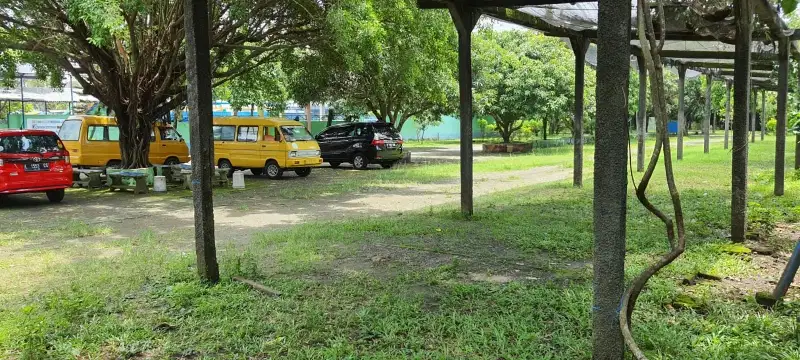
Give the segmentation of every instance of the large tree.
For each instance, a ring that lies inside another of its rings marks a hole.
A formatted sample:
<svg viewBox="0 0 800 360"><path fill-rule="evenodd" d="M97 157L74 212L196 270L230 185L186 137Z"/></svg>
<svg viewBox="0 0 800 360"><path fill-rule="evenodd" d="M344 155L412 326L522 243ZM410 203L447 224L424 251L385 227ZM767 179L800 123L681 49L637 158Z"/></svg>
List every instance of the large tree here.
<svg viewBox="0 0 800 360"><path fill-rule="evenodd" d="M114 111L120 127L120 145L124 167L142 167L148 165L149 140L153 119L161 118L186 100L185 36L183 26L184 2L179 0L0 0L0 70L10 76L9 65L19 61L32 62L39 72L59 81L63 70L68 71L82 86L85 92L94 96ZM222 84L274 59L284 51L311 42L320 31L316 20L324 17L326 0L215 0L210 2L210 16L211 58L214 86Z"/></svg>
<svg viewBox="0 0 800 360"><path fill-rule="evenodd" d="M270 112L270 116L275 116L285 110L288 100L287 79L280 62L274 62L261 65L244 75L234 79L227 83L214 89L216 99L225 100L229 102L234 111L239 111L250 106L255 106L262 110Z"/></svg>
<svg viewBox="0 0 800 360"><path fill-rule="evenodd" d="M456 35L449 14L442 10L418 10L415 0L342 0L341 4L330 11L327 17L326 42L314 47L297 51L295 63L286 65L291 84L291 95L298 102L322 101L347 103L348 107L365 108L380 120L388 122L400 130L408 119L436 109L451 108L456 90Z"/></svg>
<svg viewBox="0 0 800 360"><path fill-rule="evenodd" d="M574 78L573 61L564 61L573 57L571 52L562 41L528 31L496 31L489 29L481 29L475 37L474 44L475 100L477 113L494 118L496 128L506 143L511 141L513 134L521 129L525 120L541 120L545 127L547 123L555 124L571 116Z"/></svg>

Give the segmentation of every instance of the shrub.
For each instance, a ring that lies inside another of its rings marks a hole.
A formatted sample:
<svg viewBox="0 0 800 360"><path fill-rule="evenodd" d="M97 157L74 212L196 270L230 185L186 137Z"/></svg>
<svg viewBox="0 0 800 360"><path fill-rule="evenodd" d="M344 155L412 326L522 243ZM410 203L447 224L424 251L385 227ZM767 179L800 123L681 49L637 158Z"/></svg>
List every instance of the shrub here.
<svg viewBox="0 0 800 360"><path fill-rule="evenodd" d="M767 122L766 127L767 131L772 132L773 132L776 130L777 126L777 120L773 118L774 119L771 119Z"/></svg>

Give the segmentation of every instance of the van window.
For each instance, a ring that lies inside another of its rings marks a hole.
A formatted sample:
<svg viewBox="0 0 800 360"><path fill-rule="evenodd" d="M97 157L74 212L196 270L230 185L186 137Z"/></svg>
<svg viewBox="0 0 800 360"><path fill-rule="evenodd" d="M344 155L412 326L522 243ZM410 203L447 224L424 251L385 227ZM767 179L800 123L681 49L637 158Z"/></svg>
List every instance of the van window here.
<svg viewBox="0 0 800 360"><path fill-rule="evenodd" d="M108 140L111 141L119 141L120 135L119 128L116 126L108 126Z"/></svg>
<svg viewBox="0 0 800 360"><path fill-rule="evenodd" d="M60 138L64 141L78 141L80 138L80 133L82 124L82 120L67 120L63 122L58 134Z"/></svg>
<svg viewBox="0 0 800 360"><path fill-rule="evenodd" d="M280 141L281 137L280 136L280 132L274 127L265 127L264 130L264 140L267 141Z"/></svg>
<svg viewBox="0 0 800 360"><path fill-rule="evenodd" d="M173 128L159 128L159 131L161 140L166 141L180 141L181 137L179 133Z"/></svg>
<svg viewBox="0 0 800 360"><path fill-rule="evenodd" d="M235 126L213 126L213 135L214 141L233 141L235 138Z"/></svg>
<svg viewBox="0 0 800 360"><path fill-rule="evenodd" d="M258 135L258 126L240 126L238 134L237 141L242 142L256 142Z"/></svg>
<svg viewBox="0 0 800 360"><path fill-rule="evenodd" d="M88 141L107 141L106 130L106 126L100 126L90 125L88 128Z"/></svg>

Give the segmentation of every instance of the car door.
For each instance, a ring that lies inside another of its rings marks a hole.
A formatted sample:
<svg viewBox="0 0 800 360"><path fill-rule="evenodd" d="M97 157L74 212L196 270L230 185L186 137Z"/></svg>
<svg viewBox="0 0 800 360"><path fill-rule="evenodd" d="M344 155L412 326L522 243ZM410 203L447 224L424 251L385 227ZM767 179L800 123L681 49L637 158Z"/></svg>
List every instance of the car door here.
<svg viewBox="0 0 800 360"><path fill-rule="evenodd" d="M236 127L233 125L214 125L212 129L214 145L215 164L218 164L220 159L227 159L233 163L231 152L234 145L235 147Z"/></svg>
<svg viewBox="0 0 800 360"><path fill-rule="evenodd" d="M186 156L186 146L178 132L173 127L158 127L157 130L156 142L160 150L158 162L150 161L154 164L164 164L168 158L177 158L179 161Z"/></svg>
<svg viewBox="0 0 800 360"><path fill-rule="evenodd" d="M331 145L332 149L331 151L336 159L348 161L349 157L347 152L351 144L353 132L355 128L355 125L350 125L339 128L333 140Z"/></svg>
<svg viewBox="0 0 800 360"><path fill-rule="evenodd" d="M316 139L319 145L323 159L327 160L335 160L339 158L339 152L336 148L338 143L343 135L347 132L347 126L335 126L337 127L332 127L325 130L321 133L317 135Z"/></svg>
<svg viewBox="0 0 800 360"><path fill-rule="evenodd" d="M277 161L282 167L286 160L286 149L282 140L282 135L279 129L275 126L263 126L263 134L260 140L261 148L261 166L265 165L267 160L272 159Z"/></svg>
<svg viewBox="0 0 800 360"><path fill-rule="evenodd" d="M235 167L252 168L260 167L264 166L264 163L260 156L260 147L258 142L259 132L259 126L245 125L247 126L239 126L237 130L237 136L235 146L234 145L232 156L235 160L231 160Z"/></svg>

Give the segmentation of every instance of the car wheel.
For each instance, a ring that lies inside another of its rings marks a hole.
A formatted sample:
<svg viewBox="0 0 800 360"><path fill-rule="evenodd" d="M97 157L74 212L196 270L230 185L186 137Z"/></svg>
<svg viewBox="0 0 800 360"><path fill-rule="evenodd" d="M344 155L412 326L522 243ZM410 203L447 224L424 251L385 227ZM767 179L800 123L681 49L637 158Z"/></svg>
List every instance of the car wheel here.
<svg viewBox="0 0 800 360"><path fill-rule="evenodd" d="M225 159L223 159L219 161L218 166L220 169L226 169L228 170L227 175L228 177L232 177L234 169L230 161Z"/></svg>
<svg viewBox="0 0 800 360"><path fill-rule="evenodd" d="M312 170L311 168L297 168L299 169L295 169L295 173L299 176L301 177L305 177L309 176Z"/></svg>
<svg viewBox="0 0 800 360"><path fill-rule="evenodd" d="M264 170L263 168L252 168L250 169L254 176L260 176L263 174Z"/></svg>
<svg viewBox="0 0 800 360"><path fill-rule="evenodd" d="M354 156L352 160L352 164L354 168L361 170L367 169L369 162L368 158L363 154L359 153L355 155Z"/></svg>
<svg viewBox="0 0 800 360"><path fill-rule="evenodd" d="M266 164L265 169L265 171L269 179L273 179L274 180L279 179L282 177L283 173L283 169L281 169L277 162L273 160L271 160Z"/></svg>
<svg viewBox="0 0 800 360"><path fill-rule="evenodd" d="M342 164L339 162L329 162L330 167L333 168L337 168Z"/></svg>
<svg viewBox="0 0 800 360"><path fill-rule="evenodd" d="M175 165L179 165L180 163L179 159L174 157L171 157L167 159L166 160L164 164L165 165L171 166Z"/></svg>
<svg viewBox="0 0 800 360"><path fill-rule="evenodd" d="M63 189L59 189L61 190L55 190L47 191L46 193L48 200L52 203L59 203L64 199L65 195L65 190Z"/></svg>

